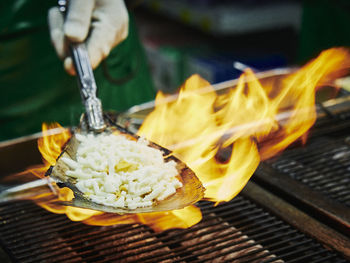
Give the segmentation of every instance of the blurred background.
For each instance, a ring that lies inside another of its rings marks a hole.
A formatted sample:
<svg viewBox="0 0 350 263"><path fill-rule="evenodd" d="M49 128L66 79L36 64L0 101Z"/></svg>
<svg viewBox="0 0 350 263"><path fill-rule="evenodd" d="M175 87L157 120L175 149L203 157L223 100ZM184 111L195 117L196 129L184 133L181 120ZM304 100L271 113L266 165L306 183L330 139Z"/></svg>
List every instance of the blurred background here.
<svg viewBox="0 0 350 263"><path fill-rule="evenodd" d="M197 73L212 84L237 78L247 66L257 72L280 68L289 68L302 65L319 54L323 50L337 46L350 46L350 0L344 0L244 0L125 0L130 14L128 38L115 47L107 58L93 71L98 88L98 96L101 100L105 111L125 112L132 107L154 99L156 92L160 90L166 93L174 93L190 75ZM34 0L2 0L0 4L0 87L2 91L0 98L0 141L11 139L39 132L42 122L58 122L65 126L78 126L83 108L75 76L68 75L56 53L50 37L50 29L48 25L48 10L53 7L57 7L57 0L36 0L37 5L33 5ZM77 8L77 17L82 17L84 8ZM109 42L101 38L98 42L105 43ZM104 1L108 5L114 2ZM119 11L113 11L116 17Z"/></svg>
<svg viewBox="0 0 350 263"><path fill-rule="evenodd" d="M156 90L172 93L182 84L185 79L194 73L198 73L212 84L238 77L244 67L249 66L258 71L262 71L275 68L300 65L313 58L322 50L336 46L349 46L350 42L350 2L342 0L321 0L317 1L309 0L301 1L293 0L281 1L267 0L263 1L253 0L242 1L232 0L217 1L213 0L146 0L129 2L129 7L134 14L141 39L145 49L154 84Z"/></svg>

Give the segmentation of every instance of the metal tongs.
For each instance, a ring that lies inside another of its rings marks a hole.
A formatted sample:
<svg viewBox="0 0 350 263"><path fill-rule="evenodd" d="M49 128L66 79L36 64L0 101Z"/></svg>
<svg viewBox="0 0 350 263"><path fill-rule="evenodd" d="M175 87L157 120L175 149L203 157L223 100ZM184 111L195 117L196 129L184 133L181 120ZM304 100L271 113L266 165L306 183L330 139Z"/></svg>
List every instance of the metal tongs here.
<svg viewBox="0 0 350 263"><path fill-rule="evenodd" d="M69 46L75 68L79 86L82 101L85 108L85 114L87 121L88 129L95 132L101 132L106 129L106 125L103 117L102 104L100 100L96 95L97 91L97 88L91 65L85 43L70 43ZM67 9L67 0L59 0L58 3L60 11L65 14Z"/></svg>
<svg viewBox="0 0 350 263"><path fill-rule="evenodd" d="M97 88L91 65L89 59L87 50L84 43L77 44L71 44L70 47L75 68L80 88L80 92L83 104L84 104L86 117L89 130L96 132L101 132L105 130L106 126L105 122L103 118L102 109L102 104L100 100L96 95L97 91Z"/></svg>

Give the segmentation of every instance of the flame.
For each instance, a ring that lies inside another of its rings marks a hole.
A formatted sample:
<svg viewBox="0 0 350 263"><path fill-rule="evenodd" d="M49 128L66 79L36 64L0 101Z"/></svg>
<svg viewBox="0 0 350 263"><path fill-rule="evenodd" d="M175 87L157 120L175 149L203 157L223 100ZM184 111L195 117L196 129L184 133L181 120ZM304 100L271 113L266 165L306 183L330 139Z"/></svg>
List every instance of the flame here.
<svg viewBox="0 0 350 263"><path fill-rule="evenodd" d="M57 123L50 124L42 123L42 129L43 137L38 139L38 148L42 156L43 160L44 166L32 170L32 172L42 178L44 175L44 171L46 171L51 165L55 165L56 160L62 151L63 147L72 135L69 130L64 128ZM57 198L51 194L44 194L36 197L38 205L46 209L51 212L61 214L66 214L68 218L74 221L79 221L84 220L92 216L96 215L101 214L101 212L73 207L64 206L56 204L54 201L69 201L73 199L74 195L72 191L68 188L58 189L58 194Z"/></svg>
<svg viewBox="0 0 350 263"><path fill-rule="evenodd" d="M48 166L56 164L56 160L62 151L62 149L65 144L71 136L70 130L64 128L57 123L50 124L42 123L42 129L43 137L38 139L38 148L42 156L44 164Z"/></svg>
<svg viewBox="0 0 350 263"><path fill-rule="evenodd" d="M206 188L205 198L218 203L231 200L243 189L261 161L276 155L297 139L301 138L305 140L307 132L315 121L315 94L319 87L330 82L350 68L350 56L347 50L340 48L325 51L316 59L312 61L295 73L285 77L277 82L273 80L262 85L251 70L246 70L239 79L237 86L224 94L218 95L208 82L197 75L190 77L181 88L177 99L170 102L166 94L158 93L156 99L156 108L146 119L140 129L139 134L173 151L175 155L189 166L195 172ZM59 205L51 201L60 200L72 200L73 194L69 188L59 189L59 195L47 194L37 197L35 202L53 213L65 213L71 220L82 221L87 224L96 225L131 224L138 223L147 224L157 232L170 228L187 228L199 222L202 218L200 209L192 205L184 209L161 213L126 215L118 215ZM49 126L43 125L43 138L39 139L38 144L45 166L31 171L41 177L50 165L54 165L64 145L71 136L69 131L56 124Z"/></svg>
<svg viewBox="0 0 350 263"><path fill-rule="evenodd" d="M254 172L260 162L277 154L308 131L315 121L316 117L315 108L315 93L320 86L329 82L345 69L349 69L350 65L349 53L345 49L338 48L325 51L316 59L312 61L295 73L283 78L280 83L272 82L263 86L249 69L242 74L236 87L231 89L228 93L218 96L208 82L196 75L189 78L181 88L177 101L166 103L166 96L160 92L157 96L155 109L145 120L139 134L173 151L175 155L189 166L198 176L206 188L205 198L216 202L229 201L240 192ZM218 157L224 151L229 152L224 161L218 161ZM200 91L205 90L210 90L205 93Z"/></svg>

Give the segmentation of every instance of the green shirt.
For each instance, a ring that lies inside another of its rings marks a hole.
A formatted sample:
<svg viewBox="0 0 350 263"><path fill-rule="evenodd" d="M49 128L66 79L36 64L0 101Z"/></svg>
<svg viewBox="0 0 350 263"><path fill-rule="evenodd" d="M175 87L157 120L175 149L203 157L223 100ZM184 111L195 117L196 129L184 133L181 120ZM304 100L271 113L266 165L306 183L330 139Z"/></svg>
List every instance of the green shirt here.
<svg viewBox="0 0 350 263"><path fill-rule="evenodd" d="M303 9L302 24L300 36L300 40L299 61L303 63L318 55L321 51L332 47L341 46L350 46L350 0L303 0Z"/></svg>
<svg viewBox="0 0 350 263"><path fill-rule="evenodd" d="M63 68L63 63L58 58L50 41L49 30L47 24L47 14L50 7L56 5L57 1L45 0L2 0L0 6L0 87L1 91L0 102L0 140L10 139L40 131L42 122L58 122L63 125L68 126L76 125L83 110L76 78L68 75ZM139 41L133 19L130 16L129 33L128 38L112 50L109 56L94 72L98 89L98 96L102 101L104 110L122 111L134 105L153 99L155 94L142 47Z"/></svg>

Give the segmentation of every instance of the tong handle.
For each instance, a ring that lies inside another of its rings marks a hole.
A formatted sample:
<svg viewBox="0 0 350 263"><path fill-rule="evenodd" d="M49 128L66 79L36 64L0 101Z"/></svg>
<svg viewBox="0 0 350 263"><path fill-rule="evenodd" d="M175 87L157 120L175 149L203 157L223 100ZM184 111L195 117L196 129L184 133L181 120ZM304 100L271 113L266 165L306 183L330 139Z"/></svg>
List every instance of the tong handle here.
<svg viewBox="0 0 350 263"><path fill-rule="evenodd" d="M84 43L71 43L69 48L71 52L73 61L78 79L82 101L85 107L86 115L88 123L89 128L96 132L99 132L104 130L106 126L103 117L101 100L96 97L97 88L91 65L86 47Z"/></svg>
<svg viewBox="0 0 350 263"><path fill-rule="evenodd" d="M69 46L78 80L82 101L85 107L86 115L89 128L90 129L96 132L100 132L107 128L103 118L102 105L100 99L98 99L96 95L97 91L97 88L91 65L85 43L69 43ZM58 3L60 11L65 15L67 8L67 0L59 0Z"/></svg>

